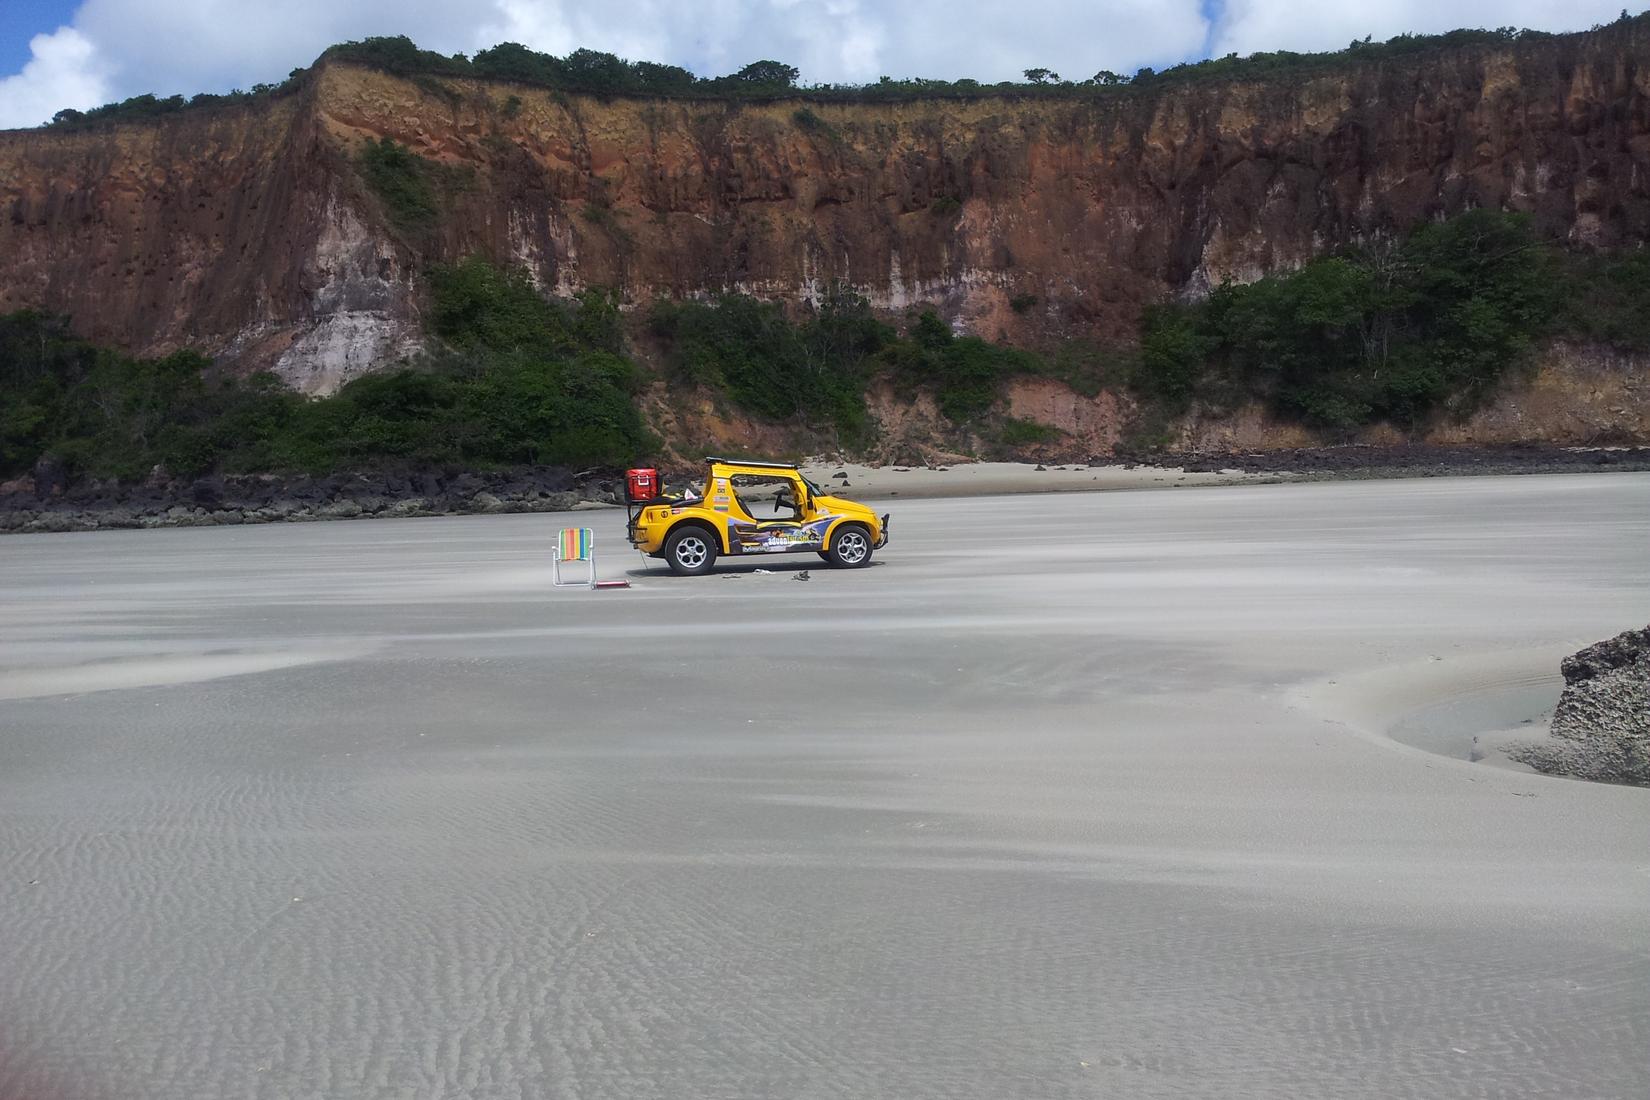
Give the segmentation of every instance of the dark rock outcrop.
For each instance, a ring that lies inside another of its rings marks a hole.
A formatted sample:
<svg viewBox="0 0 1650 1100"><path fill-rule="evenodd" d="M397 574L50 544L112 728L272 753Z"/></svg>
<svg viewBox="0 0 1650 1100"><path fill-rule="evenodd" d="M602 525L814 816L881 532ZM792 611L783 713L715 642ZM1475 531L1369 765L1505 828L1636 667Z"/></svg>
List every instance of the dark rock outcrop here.
<svg viewBox="0 0 1650 1100"><path fill-rule="evenodd" d="M101 480L68 485L52 479L39 493L40 477L0 483L0 534L391 517L487 513L564 511L584 505L615 505L622 500L619 478L611 470L576 474L563 467L529 467L516 470L412 475L365 473L319 477L252 475L173 480L158 474L134 485Z"/></svg>
<svg viewBox="0 0 1650 1100"><path fill-rule="evenodd" d="M1561 666L1566 686L1555 711L1549 741L1517 747L1509 754L1541 771L1601 781L1650 786L1650 627L1623 633L1565 658Z"/></svg>

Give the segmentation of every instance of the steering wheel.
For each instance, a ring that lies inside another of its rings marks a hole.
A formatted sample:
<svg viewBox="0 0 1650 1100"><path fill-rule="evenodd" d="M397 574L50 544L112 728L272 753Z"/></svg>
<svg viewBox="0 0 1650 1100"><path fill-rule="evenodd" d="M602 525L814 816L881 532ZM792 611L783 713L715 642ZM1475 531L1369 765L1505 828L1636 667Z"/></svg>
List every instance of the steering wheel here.
<svg viewBox="0 0 1650 1100"><path fill-rule="evenodd" d="M774 514L776 519L780 518L780 511L781 507L789 509L792 519L799 518L800 514L800 509L789 488L781 487L774 495Z"/></svg>

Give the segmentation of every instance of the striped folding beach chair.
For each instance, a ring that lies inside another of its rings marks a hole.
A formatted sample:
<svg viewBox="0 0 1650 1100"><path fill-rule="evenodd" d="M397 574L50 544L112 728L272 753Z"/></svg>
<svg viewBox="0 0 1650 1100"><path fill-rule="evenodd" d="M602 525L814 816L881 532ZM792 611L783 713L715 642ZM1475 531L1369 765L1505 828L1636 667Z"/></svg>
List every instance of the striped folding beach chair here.
<svg viewBox="0 0 1650 1100"><path fill-rule="evenodd" d="M596 588L596 573L593 533L591 528L567 528L561 530L553 558L553 585L557 587L572 586ZM588 579L581 581L569 580L563 581L561 573L562 565L567 562L585 562L588 566Z"/></svg>

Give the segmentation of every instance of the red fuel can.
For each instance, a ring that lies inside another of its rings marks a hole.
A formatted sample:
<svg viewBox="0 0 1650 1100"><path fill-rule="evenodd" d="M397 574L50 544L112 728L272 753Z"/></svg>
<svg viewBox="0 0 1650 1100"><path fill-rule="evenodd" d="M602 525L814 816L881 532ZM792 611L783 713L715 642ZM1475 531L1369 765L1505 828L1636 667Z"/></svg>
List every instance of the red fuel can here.
<svg viewBox="0 0 1650 1100"><path fill-rule="evenodd" d="M645 502L657 498L662 491L657 469L653 468L635 468L627 470L626 475L627 499L633 503Z"/></svg>

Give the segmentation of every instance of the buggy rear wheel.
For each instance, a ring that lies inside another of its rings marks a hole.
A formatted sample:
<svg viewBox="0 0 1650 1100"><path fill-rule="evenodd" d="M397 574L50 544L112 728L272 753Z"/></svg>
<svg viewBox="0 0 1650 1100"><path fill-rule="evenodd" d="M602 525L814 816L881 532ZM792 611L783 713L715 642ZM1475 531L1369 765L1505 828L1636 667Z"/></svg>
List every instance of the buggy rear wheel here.
<svg viewBox="0 0 1650 1100"><path fill-rule="evenodd" d="M702 575L711 571L718 553L714 538L702 528L695 526L679 528L668 537L664 550L666 561L673 573L680 576Z"/></svg>

